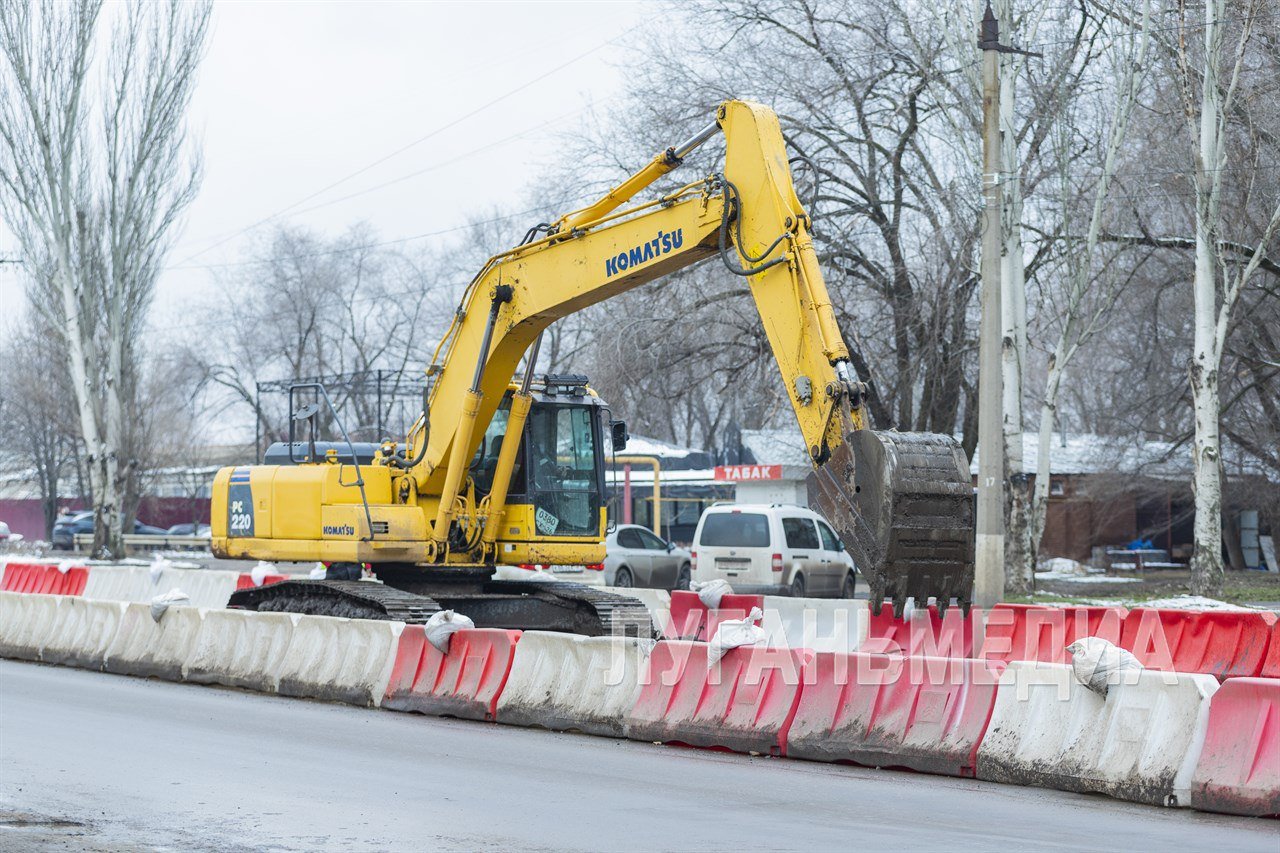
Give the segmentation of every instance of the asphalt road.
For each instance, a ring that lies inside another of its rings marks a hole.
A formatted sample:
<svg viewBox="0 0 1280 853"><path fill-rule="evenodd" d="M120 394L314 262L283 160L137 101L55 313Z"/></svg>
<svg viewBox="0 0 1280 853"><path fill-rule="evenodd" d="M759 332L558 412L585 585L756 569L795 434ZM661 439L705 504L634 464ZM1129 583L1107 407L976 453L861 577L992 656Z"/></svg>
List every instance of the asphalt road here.
<svg viewBox="0 0 1280 853"><path fill-rule="evenodd" d="M394 713L0 660L0 849L439 850L798 850L871 849L1195 850L1278 851L1276 823L1119 803L1108 799L887 771L743 756Z"/></svg>

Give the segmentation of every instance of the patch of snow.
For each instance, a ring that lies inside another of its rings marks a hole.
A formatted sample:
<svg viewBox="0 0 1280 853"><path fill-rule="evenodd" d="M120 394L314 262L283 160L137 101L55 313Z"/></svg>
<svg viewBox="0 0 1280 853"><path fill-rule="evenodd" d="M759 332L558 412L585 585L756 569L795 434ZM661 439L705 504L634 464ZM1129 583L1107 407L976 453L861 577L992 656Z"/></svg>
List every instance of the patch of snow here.
<svg viewBox="0 0 1280 853"><path fill-rule="evenodd" d="M1087 584L1112 583L1128 583L1141 582L1141 578L1099 575L1081 575L1053 572L1036 573L1036 580L1047 580Z"/></svg>
<svg viewBox="0 0 1280 853"><path fill-rule="evenodd" d="M1088 566L1068 558L1054 557L1040 560L1036 570L1037 575L1051 573L1065 575L1081 575L1086 573Z"/></svg>
<svg viewBox="0 0 1280 853"><path fill-rule="evenodd" d="M1188 594L1161 599L1141 600L1118 598L1107 599L1093 598L1073 598L1074 602L1064 601L1040 600L1048 597L1067 598L1068 596L1050 592L1037 592L1035 597L1038 604L1057 607L1067 607L1080 605L1093 606L1124 607L1130 609L1141 608L1234 611L1253 612L1263 608L1251 608L1201 596L1196 596Z"/></svg>
<svg viewBox="0 0 1280 853"><path fill-rule="evenodd" d="M1141 607L1165 609L1222 610L1237 611L1249 611L1255 609L1206 597L1187 594L1168 598L1134 602L1127 602L1125 606L1132 608Z"/></svg>

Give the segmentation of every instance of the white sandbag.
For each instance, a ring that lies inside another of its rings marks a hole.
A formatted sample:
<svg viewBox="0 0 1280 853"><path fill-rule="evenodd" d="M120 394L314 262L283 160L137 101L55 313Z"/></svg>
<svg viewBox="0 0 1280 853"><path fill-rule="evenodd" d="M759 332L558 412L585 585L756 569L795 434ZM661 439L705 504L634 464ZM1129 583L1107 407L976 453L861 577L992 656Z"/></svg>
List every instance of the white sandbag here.
<svg viewBox="0 0 1280 853"><path fill-rule="evenodd" d="M275 565L260 560L249 573L254 586L261 586L267 576L276 573Z"/></svg>
<svg viewBox="0 0 1280 853"><path fill-rule="evenodd" d="M313 580L322 580L326 579L327 569L322 563L318 563L309 572L308 577Z"/></svg>
<svg viewBox="0 0 1280 853"><path fill-rule="evenodd" d="M190 597L179 589L174 589L152 598L149 605L152 618L156 623L160 622L164 614L171 605L190 603Z"/></svg>
<svg viewBox="0 0 1280 853"><path fill-rule="evenodd" d="M431 615L424 627L424 634L427 640L443 654L448 654L451 638L453 634L462 629L471 629L475 627L473 620L452 610L444 610Z"/></svg>
<svg viewBox="0 0 1280 853"><path fill-rule="evenodd" d="M1136 683L1137 675L1144 667L1132 653L1115 645L1109 641L1098 637L1088 637L1077 640L1065 648L1072 654L1072 670L1077 681L1099 695L1106 698L1110 684Z"/></svg>
<svg viewBox="0 0 1280 853"><path fill-rule="evenodd" d="M165 571L173 569L172 563L161 555L157 554L153 559L149 567L149 571L152 583L157 584Z"/></svg>
<svg viewBox="0 0 1280 853"><path fill-rule="evenodd" d="M703 605L709 609L719 609L723 595L734 593L731 586L725 579L715 579L707 582L700 582L694 581L690 583L690 589L697 594Z"/></svg>
<svg viewBox="0 0 1280 853"><path fill-rule="evenodd" d="M763 613L759 607L753 607L747 618L740 620L726 620L720 623L708 646L708 667L715 666L729 649L762 643L767 640L768 634L758 623L763 619Z"/></svg>

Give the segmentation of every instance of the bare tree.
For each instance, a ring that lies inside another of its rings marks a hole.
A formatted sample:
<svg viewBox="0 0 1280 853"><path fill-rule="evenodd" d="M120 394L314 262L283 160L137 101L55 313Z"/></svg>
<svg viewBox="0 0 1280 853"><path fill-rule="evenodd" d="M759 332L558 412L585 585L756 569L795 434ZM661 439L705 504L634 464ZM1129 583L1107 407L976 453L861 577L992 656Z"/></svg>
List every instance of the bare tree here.
<svg viewBox="0 0 1280 853"><path fill-rule="evenodd" d="M137 348L151 296L178 217L194 197L200 177L195 155L187 150L184 119L208 27L209 3L175 1L128 5L110 22L101 20L101 0L64 3L0 0L0 203L29 268L31 303L59 329L77 402L95 511L95 551L122 556L126 487L134 473L126 436L138 380ZM95 47L106 30L105 58L94 61Z"/></svg>
<svg viewBox="0 0 1280 853"><path fill-rule="evenodd" d="M1040 406L1034 493L1027 521L1027 547L1023 555L1025 562L1019 567L1024 577L1031 578L1043 532L1050 489L1052 442L1064 374L1073 358L1104 325L1113 306L1130 278L1098 262L1099 236L1110 214L1109 194L1120 160L1132 111L1141 90L1150 38L1150 2L1144 2L1138 32L1115 38L1113 51L1112 88L1106 96L1111 102L1100 160L1094 165L1098 171L1079 195L1072 172L1083 160L1065 154L1059 157L1063 236L1062 264L1066 281L1065 298L1057 305L1058 331L1047 360L1045 384ZM1080 202L1090 205L1083 234L1076 233L1074 212ZM1083 128L1061 126L1059 136L1090 132L1086 122ZM1077 144L1072 140L1061 143L1065 150ZM1059 302L1048 293L1045 303Z"/></svg>
<svg viewBox="0 0 1280 853"><path fill-rule="evenodd" d="M202 366L206 381L221 392L211 403L218 410L252 411L268 441L284 439L289 419L281 398L260 403L256 394L257 382L341 375L351 378L334 395L335 406L353 420L352 429L362 436L373 436L376 423L385 424L400 383L412 382L409 368L420 368L452 311L447 277L430 274L409 255L380 244L375 233L363 225L331 240L295 227L277 228L243 265L234 266L217 278L221 291L237 293L235 301L219 300L205 312L210 327L218 329L225 346L216 349L192 348L189 358ZM379 414L371 377L379 369L390 375L383 399L384 411Z"/></svg>
<svg viewBox="0 0 1280 853"><path fill-rule="evenodd" d="M1223 578L1220 408L1220 368L1236 302L1258 268L1280 223L1280 196L1252 252L1241 258L1220 250L1227 236L1222 210L1223 178L1229 162L1228 117L1232 115L1259 6L1255 1L1231 8L1240 23L1235 46L1228 57L1227 32L1229 25L1226 0L1206 0L1199 74L1191 70L1194 60L1185 36L1180 43L1179 62L1182 67L1187 130L1192 143L1195 197L1194 340L1189 367L1195 426L1194 450L1195 542L1191 565L1193 594L1211 594L1221 589ZM1198 100L1191 95L1193 78L1200 78Z"/></svg>
<svg viewBox="0 0 1280 853"><path fill-rule="evenodd" d="M65 358L59 350L56 337L47 330L23 330L15 332L0 354L5 369L0 372L0 433L6 437L4 455L15 470L32 470L39 493L44 519L44 536L51 537L66 476L74 466L79 439L75 410L67 376Z"/></svg>

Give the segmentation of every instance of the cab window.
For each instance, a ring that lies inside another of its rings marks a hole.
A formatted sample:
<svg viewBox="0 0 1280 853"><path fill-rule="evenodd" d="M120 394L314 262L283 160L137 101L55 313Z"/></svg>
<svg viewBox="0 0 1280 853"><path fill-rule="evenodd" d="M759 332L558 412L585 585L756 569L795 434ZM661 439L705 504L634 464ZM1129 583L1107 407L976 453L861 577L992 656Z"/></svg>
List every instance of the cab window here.
<svg viewBox="0 0 1280 853"><path fill-rule="evenodd" d="M526 453L527 476L535 507L535 523L541 535L580 535L596 532L601 501L595 424L590 406L534 405L529 416Z"/></svg>
<svg viewBox="0 0 1280 853"><path fill-rule="evenodd" d="M636 532L643 543L644 548L650 550L666 550L666 543L661 539L652 533L646 530L637 530Z"/></svg>
<svg viewBox="0 0 1280 853"><path fill-rule="evenodd" d="M699 537L701 545L711 547L768 547L770 543L770 534L767 516L757 513L735 512L712 512L704 516Z"/></svg>
<svg viewBox="0 0 1280 853"><path fill-rule="evenodd" d="M637 530L629 528L619 531L617 537L617 541L620 547L631 549L643 549L643 545Z"/></svg>
<svg viewBox="0 0 1280 853"><path fill-rule="evenodd" d="M815 549L819 547L817 535L812 521L804 518L792 517L781 519L788 549Z"/></svg>
<svg viewBox="0 0 1280 853"><path fill-rule="evenodd" d="M817 525L822 541L822 545L825 550L835 552L839 552L843 550L838 538L826 523L818 520Z"/></svg>

